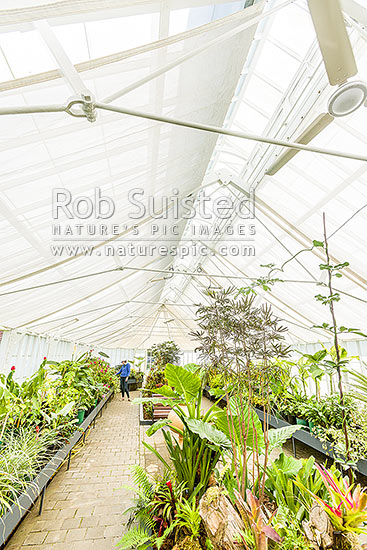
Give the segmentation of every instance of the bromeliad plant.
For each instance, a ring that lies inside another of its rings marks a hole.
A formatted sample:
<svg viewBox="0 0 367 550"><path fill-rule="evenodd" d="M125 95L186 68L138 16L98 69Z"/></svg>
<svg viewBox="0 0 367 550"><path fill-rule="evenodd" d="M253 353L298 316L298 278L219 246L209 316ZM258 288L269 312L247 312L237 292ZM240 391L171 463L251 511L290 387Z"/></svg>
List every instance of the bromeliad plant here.
<svg viewBox="0 0 367 550"><path fill-rule="evenodd" d="M265 484L266 491L270 499L274 499L278 508L287 509L292 516L300 524L304 519L308 519L308 512L312 504L312 499L311 494L316 495L320 498L325 499L328 495L319 472L315 468L315 459L311 457L307 459L299 460L282 453L267 469L267 478Z"/></svg>
<svg viewBox="0 0 367 550"><path fill-rule="evenodd" d="M324 509L328 515L333 526L338 530L344 532L363 533L367 533L367 529L363 526L367 521L367 494L359 484L355 486L349 485L348 478L338 477L335 472L329 471L322 466L316 465L328 493L328 499L323 499L319 496L311 491L301 483L297 482L298 486L307 491Z"/></svg>
<svg viewBox="0 0 367 550"><path fill-rule="evenodd" d="M137 498L134 506L124 512L130 514L127 531L118 545L121 549L145 550L148 546L155 546L158 550L165 544L170 543L170 548L179 540L187 539L191 541L190 549L201 548L197 541L201 534L201 520L195 496L186 499L184 495L185 491L185 484L178 482L171 471L166 471L162 477L157 479L152 479L140 465L135 465L133 469L133 477L136 487L132 489L136 494Z"/></svg>
<svg viewBox="0 0 367 550"><path fill-rule="evenodd" d="M268 550L268 539L280 544L282 540L277 532L271 525L272 516L268 520L264 514L259 500L252 494L250 490L246 490L246 501L241 497L240 493L236 492L236 504L242 519L245 525L252 533L254 540L256 550ZM242 536L242 541L248 549L245 538Z"/></svg>

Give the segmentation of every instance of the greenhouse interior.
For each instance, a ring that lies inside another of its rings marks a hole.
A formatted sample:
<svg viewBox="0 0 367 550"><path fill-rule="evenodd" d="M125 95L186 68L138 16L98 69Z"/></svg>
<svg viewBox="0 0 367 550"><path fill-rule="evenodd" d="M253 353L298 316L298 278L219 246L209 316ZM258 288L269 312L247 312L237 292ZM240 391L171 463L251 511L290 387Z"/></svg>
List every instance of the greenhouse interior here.
<svg viewBox="0 0 367 550"><path fill-rule="evenodd" d="M367 550L367 0L0 0L0 228L1 250L0 310L0 548L8 550Z"/></svg>

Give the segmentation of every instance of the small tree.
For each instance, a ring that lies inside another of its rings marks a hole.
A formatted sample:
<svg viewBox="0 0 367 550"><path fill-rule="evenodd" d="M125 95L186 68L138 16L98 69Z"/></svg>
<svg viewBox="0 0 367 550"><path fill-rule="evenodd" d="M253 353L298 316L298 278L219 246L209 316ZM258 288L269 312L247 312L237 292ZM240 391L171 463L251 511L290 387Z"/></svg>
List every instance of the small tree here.
<svg viewBox="0 0 367 550"><path fill-rule="evenodd" d="M227 400L232 404L227 407L228 415L228 425L234 457L234 472L238 490L244 498L247 486L247 444L249 436L255 438L251 446L256 450L252 474L255 478L255 467L260 481L260 501L264 496L265 471L268 459L269 440L268 435L268 417L270 410L270 381L274 374L274 360L288 356L290 349L284 342L284 334L288 328L279 325L279 321L273 314L269 305L254 306L254 296L242 296L234 287L219 291L206 291L211 303L198 309L197 320L200 330L191 334L200 342L199 350L205 362L228 374L228 378L234 381L235 394L231 398L226 387ZM264 441L258 441L256 428L257 416L251 406L255 384L264 404ZM262 475L259 456L260 451L265 453ZM239 440L240 450L236 449Z"/></svg>
<svg viewBox="0 0 367 550"><path fill-rule="evenodd" d="M178 364L179 358L181 352L179 347L172 341L166 341L159 344L153 345L149 351L152 357L154 362L154 366L158 368L164 368L167 363Z"/></svg>

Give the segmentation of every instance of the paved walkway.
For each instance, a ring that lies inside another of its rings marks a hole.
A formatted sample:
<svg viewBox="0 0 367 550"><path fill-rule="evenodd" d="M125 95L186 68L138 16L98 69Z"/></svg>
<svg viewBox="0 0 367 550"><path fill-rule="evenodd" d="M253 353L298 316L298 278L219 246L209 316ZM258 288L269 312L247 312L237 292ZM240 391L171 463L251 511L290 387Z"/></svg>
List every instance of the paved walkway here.
<svg viewBox="0 0 367 550"><path fill-rule="evenodd" d="M128 517L122 513L131 504L132 492L122 486L127 484L131 485L131 465L139 462L139 446L140 434L138 412L138 406L122 401L119 394L113 400L103 412L103 416L97 419L95 428L90 431L86 444L72 460L70 468L67 472L65 464L47 488L42 515L38 517L38 505L36 504L7 544L4 550L112 550L121 537Z"/></svg>

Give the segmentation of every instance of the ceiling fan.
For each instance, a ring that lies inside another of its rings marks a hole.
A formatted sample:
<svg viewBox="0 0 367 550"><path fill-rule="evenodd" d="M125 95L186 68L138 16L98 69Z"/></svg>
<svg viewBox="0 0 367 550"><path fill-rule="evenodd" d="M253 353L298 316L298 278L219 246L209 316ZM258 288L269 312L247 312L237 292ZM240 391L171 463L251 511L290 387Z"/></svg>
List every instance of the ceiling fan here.
<svg viewBox="0 0 367 550"><path fill-rule="evenodd" d="M333 121L335 117L342 117L350 114L360 107L365 101L367 97L367 85L362 81L348 81L349 78L357 74L357 66L345 24L339 0L308 0L308 5L325 66L330 86L338 86L328 100L328 112L320 114L294 141L303 144L307 144L313 139ZM289 149L278 157L266 172L267 175L274 175L292 158L300 151L295 149Z"/></svg>

